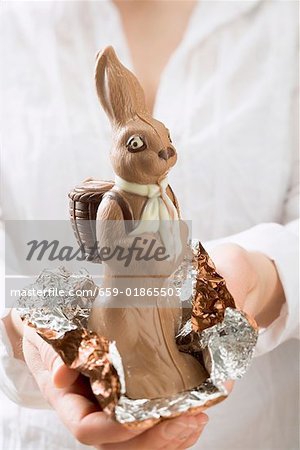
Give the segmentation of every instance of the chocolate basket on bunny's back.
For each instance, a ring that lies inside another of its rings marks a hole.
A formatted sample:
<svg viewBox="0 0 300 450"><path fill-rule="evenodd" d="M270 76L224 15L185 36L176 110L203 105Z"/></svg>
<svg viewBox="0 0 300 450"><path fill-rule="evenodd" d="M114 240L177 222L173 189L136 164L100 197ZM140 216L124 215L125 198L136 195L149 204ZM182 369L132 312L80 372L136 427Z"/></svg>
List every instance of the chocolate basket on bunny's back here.
<svg viewBox="0 0 300 450"><path fill-rule="evenodd" d="M88 178L79 185L74 188L69 194L69 209L72 226L77 242L86 259L87 260L96 263L102 263L97 247L96 224L97 212L103 197L107 194L117 202L122 212L127 228L133 220L133 215L130 206L118 192L112 191L114 185L114 181L107 181L97 180L93 178Z"/></svg>

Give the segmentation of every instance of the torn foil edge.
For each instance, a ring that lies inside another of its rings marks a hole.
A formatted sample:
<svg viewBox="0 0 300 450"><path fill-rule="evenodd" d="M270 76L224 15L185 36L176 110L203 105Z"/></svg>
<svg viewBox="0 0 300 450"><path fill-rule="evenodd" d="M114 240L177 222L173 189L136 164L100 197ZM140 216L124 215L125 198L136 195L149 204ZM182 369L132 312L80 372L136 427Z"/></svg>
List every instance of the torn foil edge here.
<svg viewBox="0 0 300 450"><path fill-rule="evenodd" d="M193 408L205 407L220 401L228 395L222 383L227 379L236 379L241 377L246 371L253 355L257 337L257 330L244 313L233 308L226 307L223 321L200 332L193 331L192 319L188 320L179 331L178 337L193 336L198 351L202 351L205 366L211 377L194 390L180 393L168 398L150 400L146 399L132 400L125 395L126 390L124 372L121 357L114 342L109 342L108 349L106 356L119 378L120 384L119 398L115 407L111 403L104 408L109 414L113 412L117 421L124 424L130 424L174 416ZM58 299L58 303L49 307L49 299L45 299L31 305L22 297L19 307L19 311L23 319L36 328L40 335L45 339L49 333L55 334L57 339L63 339L67 332L86 325L95 295L87 299L79 299L81 307L75 304L73 298ZM45 270L39 276L35 284L41 286L60 284L67 281L69 288L72 281L77 286L93 285L92 277L84 270L77 274L72 274L62 267L54 271ZM196 267L191 263L186 261L185 271L176 278L179 286L184 278L192 279L193 292L195 288ZM200 242L193 242L193 252L195 256L200 248ZM100 379L94 386L99 388L101 384ZM204 251L204 258L209 255Z"/></svg>
<svg viewBox="0 0 300 450"><path fill-rule="evenodd" d="M167 418L187 411L192 408L208 407L210 402L214 404L226 397L228 394L223 384L227 380L235 380L241 378L247 370L253 356L258 335L257 330L252 326L245 313L229 307L225 309L224 321L199 333L199 345L202 350L205 367L210 375L209 379L193 390L181 393L168 398L151 400L145 399L132 400L123 395L119 400L115 412L116 419L121 423L128 423L152 419ZM189 320L184 326L180 333L191 333L192 327Z"/></svg>
<svg viewBox="0 0 300 450"><path fill-rule="evenodd" d="M121 394L125 394L126 390L125 377L123 365L121 356L117 348L115 341L109 343L109 347L108 358L109 360L116 370L119 377L120 385L121 385L120 392Z"/></svg>
<svg viewBox="0 0 300 450"><path fill-rule="evenodd" d="M174 417L191 409L197 409L201 407L207 407L211 404L217 403L225 398L228 394L224 386L216 386L209 380L203 383L198 387L190 391L182 392L170 397L150 400L148 399L142 399L132 400L125 396L121 396L115 410L115 416L118 422L123 424L127 424L139 422L143 422L149 420L158 420L162 418L167 418Z"/></svg>
<svg viewBox="0 0 300 450"><path fill-rule="evenodd" d="M205 366L210 376L211 381L217 385L228 380L236 380L241 378L246 372L250 364L253 357L258 337L258 331L252 325L246 314L239 310L228 307L225 311L224 321L204 330L199 336L199 342L202 352Z"/></svg>

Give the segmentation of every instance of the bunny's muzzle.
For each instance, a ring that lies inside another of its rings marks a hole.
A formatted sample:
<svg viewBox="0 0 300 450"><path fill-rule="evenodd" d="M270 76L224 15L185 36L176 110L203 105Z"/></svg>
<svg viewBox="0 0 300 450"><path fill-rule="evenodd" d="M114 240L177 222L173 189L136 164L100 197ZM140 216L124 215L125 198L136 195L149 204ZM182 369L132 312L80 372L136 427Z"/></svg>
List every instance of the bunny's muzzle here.
<svg viewBox="0 0 300 450"><path fill-rule="evenodd" d="M158 156L162 159L166 160L166 161L170 158L175 155L175 152L173 148L169 147L167 149L163 149L158 152Z"/></svg>

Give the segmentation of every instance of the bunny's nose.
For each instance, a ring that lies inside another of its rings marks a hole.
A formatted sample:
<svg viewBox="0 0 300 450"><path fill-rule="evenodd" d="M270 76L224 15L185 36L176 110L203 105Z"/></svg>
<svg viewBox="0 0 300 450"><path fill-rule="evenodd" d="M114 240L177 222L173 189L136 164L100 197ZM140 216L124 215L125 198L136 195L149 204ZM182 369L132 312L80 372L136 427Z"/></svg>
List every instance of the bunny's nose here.
<svg viewBox="0 0 300 450"><path fill-rule="evenodd" d="M175 155L175 152L173 148L169 147L167 149L163 149L158 152L158 156L163 159L167 161L169 158Z"/></svg>

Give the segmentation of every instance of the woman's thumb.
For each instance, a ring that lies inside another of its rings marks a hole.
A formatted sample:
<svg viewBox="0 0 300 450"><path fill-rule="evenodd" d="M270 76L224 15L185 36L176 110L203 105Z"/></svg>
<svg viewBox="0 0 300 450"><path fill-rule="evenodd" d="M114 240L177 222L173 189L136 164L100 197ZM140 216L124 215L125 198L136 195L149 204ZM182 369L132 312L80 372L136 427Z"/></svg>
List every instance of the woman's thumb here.
<svg viewBox="0 0 300 450"><path fill-rule="evenodd" d="M55 387L60 388L64 388L68 387L73 384L76 380L79 374L78 372L66 366L66 365L61 358L52 347L39 336L34 329L26 326L24 329L24 339L33 347L34 347L39 357L39 365L41 365L41 370L46 370L51 373L52 381ZM29 357L25 358L28 365L32 364ZM35 366L37 361L35 356Z"/></svg>

